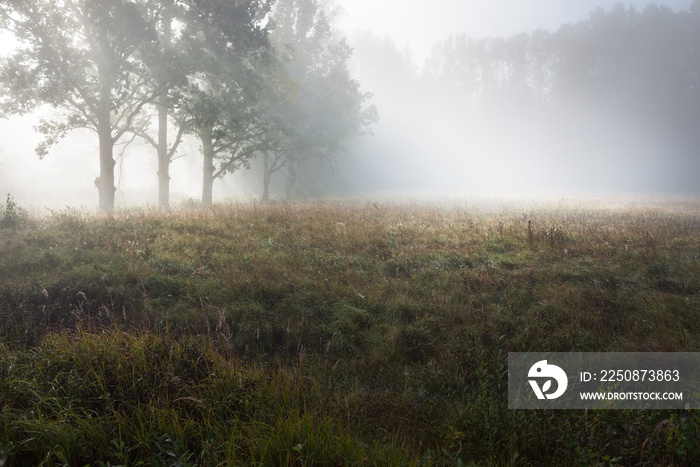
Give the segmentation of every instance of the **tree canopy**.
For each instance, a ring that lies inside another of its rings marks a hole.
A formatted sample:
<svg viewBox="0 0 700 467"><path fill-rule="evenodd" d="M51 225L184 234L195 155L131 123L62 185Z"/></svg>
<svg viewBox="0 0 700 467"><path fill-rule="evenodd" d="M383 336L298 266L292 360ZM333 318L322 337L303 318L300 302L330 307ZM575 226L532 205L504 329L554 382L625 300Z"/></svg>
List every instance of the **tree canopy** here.
<svg viewBox="0 0 700 467"><path fill-rule="evenodd" d="M99 206L102 211L111 211L114 206L114 145L130 128L134 119L146 104L153 101L162 91L148 85L148 73L143 58L158 48L157 36L143 5L131 1L117 0L105 3L96 0L54 1L41 0L13 1L0 3L0 27L13 32L21 45L2 65L0 76L8 91L3 97L2 106L4 113L27 112L44 103L66 112L63 118L43 121L37 128L47 137L37 149L38 156L44 156L52 145L69 131L76 128L89 128L97 134L99 143L100 174L95 181L99 194Z"/></svg>
<svg viewBox="0 0 700 467"><path fill-rule="evenodd" d="M189 133L200 139L203 158L202 203L211 204L213 180L241 167L258 154L273 151L280 161L299 160L312 154L328 157L339 150L342 140L374 119L373 110L362 107L367 98L348 74L346 62L352 52L342 39L334 37L327 13L315 0L279 0L272 11L272 0L156 0L118 0L107 2L96 0L13 0L0 4L0 27L14 35L21 46L0 64L0 79L6 91L0 97L1 115L28 113L46 104L60 111L54 117L41 121L37 128L46 138L36 149L41 158L70 130L88 127L98 135L100 174L95 181L99 194L99 209L106 212L114 210L114 147L128 133L142 137L158 154L159 205L165 209L169 204L169 167L184 136ZM268 38L274 25L274 45Z"/></svg>

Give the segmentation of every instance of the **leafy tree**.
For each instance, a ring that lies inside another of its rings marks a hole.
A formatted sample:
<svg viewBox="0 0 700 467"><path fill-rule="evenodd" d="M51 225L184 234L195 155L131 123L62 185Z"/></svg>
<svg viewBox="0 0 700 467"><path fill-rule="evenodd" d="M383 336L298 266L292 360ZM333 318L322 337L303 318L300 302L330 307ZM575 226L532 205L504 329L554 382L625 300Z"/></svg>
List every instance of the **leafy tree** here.
<svg viewBox="0 0 700 467"><path fill-rule="evenodd" d="M203 204L211 204L213 181L228 171L235 170L238 161L243 164L252 155L240 151L246 125L241 117L252 108L251 96L255 81L254 72L267 45L264 17L269 8L267 0L250 0L243 2L233 2L225 0L210 0L194 2L175 0L160 0L151 4L150 13L158 31L162 49L159 54L149 57L148 65L153 86L165 90L154 103L155 112L146 113L132 130L156 150L158 158L159 205L163 209L169 208L169 167L185 134L194 134L202 140L203 168ZM227 157L231 159L217 167L216 160ZM176 130L170 136L168 131L171 126Z"/></svg>
<svg viewBox="0 0 700 467"><path fill-rule="evenodd" d="M164 90L158 87L149 86L148 72L143 61L144 55L152 54L159 48L158 37L142 2L119 0L107 2L95 0L10 0L0 3L0 27L13 33L20 45L16 52L4 60L0 72L0 79L6 91L1 102L3 111L8 114L28 112L42 104L47 104L64 112L63 117L42 121L38 128L47 137L36 149L40 158L46 155L50 147L69 131L76 128L88 128L98 134L100 173L95 182L99 195L99 209L105 213L114 210L114 146L132 126L134 120L145 105L154 101Z"/></svg>
<svg viewBox="0 0 700 467"><path fill-rule="evenodd" d="M191 131L200 139L203 159L202 204L208 206L212 204L213 196L213 184L215 180L247 163L254 155L252 142L257 134L254 112L254 98L231 86L232 82L223 79L218 82L203 82L191 89L187 103L189 107L185 118L192 118ZM226 77L238 85L242 80L236 80L231 75Z"/></svg>
<svg viewBox="0 0 700 467"><path fill-rule="evenodd" d="M279 0L273 11L274 29L271 34L271 40L278 53L279 64L283 69L267 75L273 84L268 86L267 99L263 104L265 117L270 124L264 133L264 141L262 145L264 177L263 199L268 199L271 176L285 166L288 170L288 197L293 192L299 166L306 161L322 159L329 160L342 149L342 143L347 137L360 132L377 119L376 108L362 108L370 95L360 92L359 83L351 78L347 64L352 52L344 39L337 37L332 28L332 14L329 3L321 4L315 0Z"/></svg>
<svg viewBox="0 0 700 467"><path fill-rule="evenodd" d="M180 87L187 84L187 76L192 70L188 66L191 62L187 57L182 45L182 34L173 31L173 25L177 26L182 24L184 6L175 0L159 0L150 4L149 15L151 22L155 25L161 47L157 53L148 57L146 62L151 78L151 86L162 91L153 104L155 114L148 114L134 125L133 131L156 150L158 165L158 204L161 209L169 209L170 183L170 165L183 138L187 125L179 125L172 143L168 143L169 117L170 109L175 105ZM150 128L151 120L156 120L157 126L155 133Z"/></svg>
<svg viewBox="0 0 700 467"><path fill-rule="evenodd" d="M260 118L256 111L256 102L260 92L258 68L269 59L269 47L266 17L270 7L269 0L248 0L240 2L232 2L224 0L199 0L194 7L185 11L185 44L195 72L189 77L188 85L182 89L180 98L174 109L175 121L200 139L203 158L203 175L202 204L211 206L214 180L246 164L255 153L251 143L260 133Z"/></svg>

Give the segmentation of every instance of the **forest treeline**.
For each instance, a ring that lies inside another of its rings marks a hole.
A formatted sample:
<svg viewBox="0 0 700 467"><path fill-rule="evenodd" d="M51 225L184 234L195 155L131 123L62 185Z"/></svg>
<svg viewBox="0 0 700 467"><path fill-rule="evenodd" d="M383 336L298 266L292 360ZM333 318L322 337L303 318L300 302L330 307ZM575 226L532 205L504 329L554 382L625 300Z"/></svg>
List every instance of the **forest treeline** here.
<svg viewBox="0 0 700 467"><path fill-rule="evenodd" d="M473 39L466 35L453 36L435 46L424 73L425 79L442 89L450 89L452 96L470 102L510 101L522 106L544 104L565 107L572 98L603 110L612 118L628 115L640 115L671 123L700 115L700 3L696 1L689 11L677 11L651 4L642 10L620 3L607 11L599 7L584 21L564 25L554 32L541 31L504 38Z"/></svg>
<svg viewBox="0 0 700 467"><path fill-rule="evenodd" d="M353 39L359 72L358 79L372 91L384 123L393 118L387 102L401 102L400 118L410 111L423 128L443 128L425 149L435 152L453 151L467 161L462 178L467 179L486 158L508 152L507 160L524 173L546 172L548 177L569 181L575 179L568 172L575 171L602 185L614 184L626 169L630 179L628 188L691 191L697 192L700 163L697 150L700 145L700 2L696 0L687 10L674 10L652 4L642 9L620 3L608 9L594 9L585 20L563 25L554 31L540 30L508 37L473 38L468 31L436 43L423 63L419 66L408 51L387 38L362 33ZM608 160L609 173L598 173ZM439 139L452 139L448 144L441 144Z"/></svg>
<svg viewBox="0 0 700 467"><path fill-rule="evenodd" d="M3 60L0 69L3 92L0 109L4 116L26 113L49 106L57 110L52 117L42 120L37 129L46 137L36 149L41 158L70 130L85 127L95 132L99 146L100 174L95 180L101 212L114 210L116 146L139 138L152 146L158 160L159 207L169 207L170 166L185 135L192 135L199 139L203 159L202 204L211 205L213 180L248 164L254 156L264 159L266 197L271 176L286 165L293 185L295 167L307 161L332 158L348 136L363 132L378 116L345 66L352 49L334 32L331 22L333 12L314 0L117 0L106 2L95 0L12 0L0 4L0 28L13 34L19 46Z"/></svg>

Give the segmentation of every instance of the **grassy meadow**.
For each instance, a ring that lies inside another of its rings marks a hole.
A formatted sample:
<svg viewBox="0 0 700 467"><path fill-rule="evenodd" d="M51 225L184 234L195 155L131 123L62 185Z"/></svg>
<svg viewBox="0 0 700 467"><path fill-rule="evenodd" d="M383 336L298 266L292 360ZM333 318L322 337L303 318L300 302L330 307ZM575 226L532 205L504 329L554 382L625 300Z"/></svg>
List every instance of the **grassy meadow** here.
<svg viewBox="0 0 700 467"><path fill-rule="evenodd" d="M507 353L513 351L700 351L700 201L606 203L571 202L495 204L382 202L244 203L160 213L146 209L126 211L107 217L66 210L39 217L20 215L16 206L0 211L0 465L617 465L691 465L700 463L700 411L508 410L507 406Z"/></svg>

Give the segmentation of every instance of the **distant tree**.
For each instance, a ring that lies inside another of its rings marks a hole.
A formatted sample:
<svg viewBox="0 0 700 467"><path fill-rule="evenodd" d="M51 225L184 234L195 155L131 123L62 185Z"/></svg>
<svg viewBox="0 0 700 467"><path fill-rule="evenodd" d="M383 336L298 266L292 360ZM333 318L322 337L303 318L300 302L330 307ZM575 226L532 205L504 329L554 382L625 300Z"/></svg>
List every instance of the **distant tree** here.
<svg viewBox="0 0 700 467"><path fill-rule="evenodd" d="M586 20L573 27L562 28L557 34L560 62L557 72L557 92L559 100L574 94L598 109L600 113L615 121L631 117L650 126L664 125L672 121L674 126L682 122L673 115L680 115L680 120L687 119L687 109L694 107L694 95L700 79L700 48L697 44L700 39L699 23L694 14L684 11L674 12L668 8L649 5L643 12L619 4L609 11L597 9Z"/></svg>
<svg viewBox="0 0 700 467"><path fill-rule="evenodd" d="M641 10L620 3L608 10L601 8L592 11L585 20L561 26L556 32L538 31L506 38L472 38L460 34L435 45L421 78L422 84L440 97L443 114L462 109L465 128L484 128L499 134L517 135L524 140L548 127L547 143L537 142L540 147L522 148L523 157L548 153L547 160L594 158L604 163L604 158L637 158L664 168L672 165L649 161L674 154L682 177L690 178L690 172L699 175L700 163L691 160L700 141L700 20L697 0L688 11L650 5ZM473 145L479 151L494 146L493 137ZM514 150L507 146L502 152Z"/></svg>
<svg viewBox="0 0 700 467"><path fill-rule="evenodd" d="M421 78L423 85L430 86L454 105L455 100L481 110L492 109L500 103L515 104L525 106L550 100L557 58L551 46L552 41L551 34L543 31L536 31L531 34L520 34L509 38L493 37L475 39L463 34L452 36L434 46Z"/></svg>
<svg viewBox="0 0 700 467"><path fill-rule="evenodd" d="M262 157L263 169L263 187L262 200L269 200L271 176L287 166L289 152L292 148L290 142L293 137L286 110L290 108L298 97L299 85L287 73L278 56L268 62L266 66L258 69L262 87L256 104L257 120L256 127L257 131L255 139L250 147L255 155Z"/></svg>
<svg viewBox="0 0 700 467"><path fill-rule="evenodd" d="M369 83L369 91L378 91L376 96L373 96L373 101L380 101L387 93L392 94L388 99L393 100L393 94L400 95L410 94L414 92L418 77L418 69L414 63L410 49L402 50L394 40L387 35L379 36L368 31L360 31L353 34L350 41L353 48L353 54L351 60L351 66L353 73L362 84Z"/></svg>
<svg viewBox="0 0 700 467"><path fill-rule="evenodd" d="M99 209L104 212L111 212L114 208L115 181L114 172L114 146L131 127L136 117L145 105L152 102L165 91L161 87L149 85L148 71L142 58L159 48L158 37L142 2L119 0L104 2L96 0L10 0L0 3L0 27L14 34L20 45L17 51L3 61L0 70L0 80L5 91L0 105L6 114L28 112L45 103L64 112L60 118L43 121L37 128L47 137L36 149L40 157L45 156L51 146L73 128L89 128L97 133L99 144L100 175L95 181L99 196Z"/></svg>
<svg viewBox="0 0 700 467"><path fill-rule="evenodd" d="M272 16L275 26L270 38L277 51L279 59L277 71L266 74L273 82L263 101L263 113L268 123L261 147L264 160L263 199L268 199L271 176L286 166L288 174L287 195L292 195L300 166L306 161L322 159L331 161L342 148L345 139L364 130L377 119L376 108L365 106L370 96L360 91L359 83L350 76L347 64L352 52L345 40L333 32L331 4L310 0L279 0L274 7Z"/></svg>

